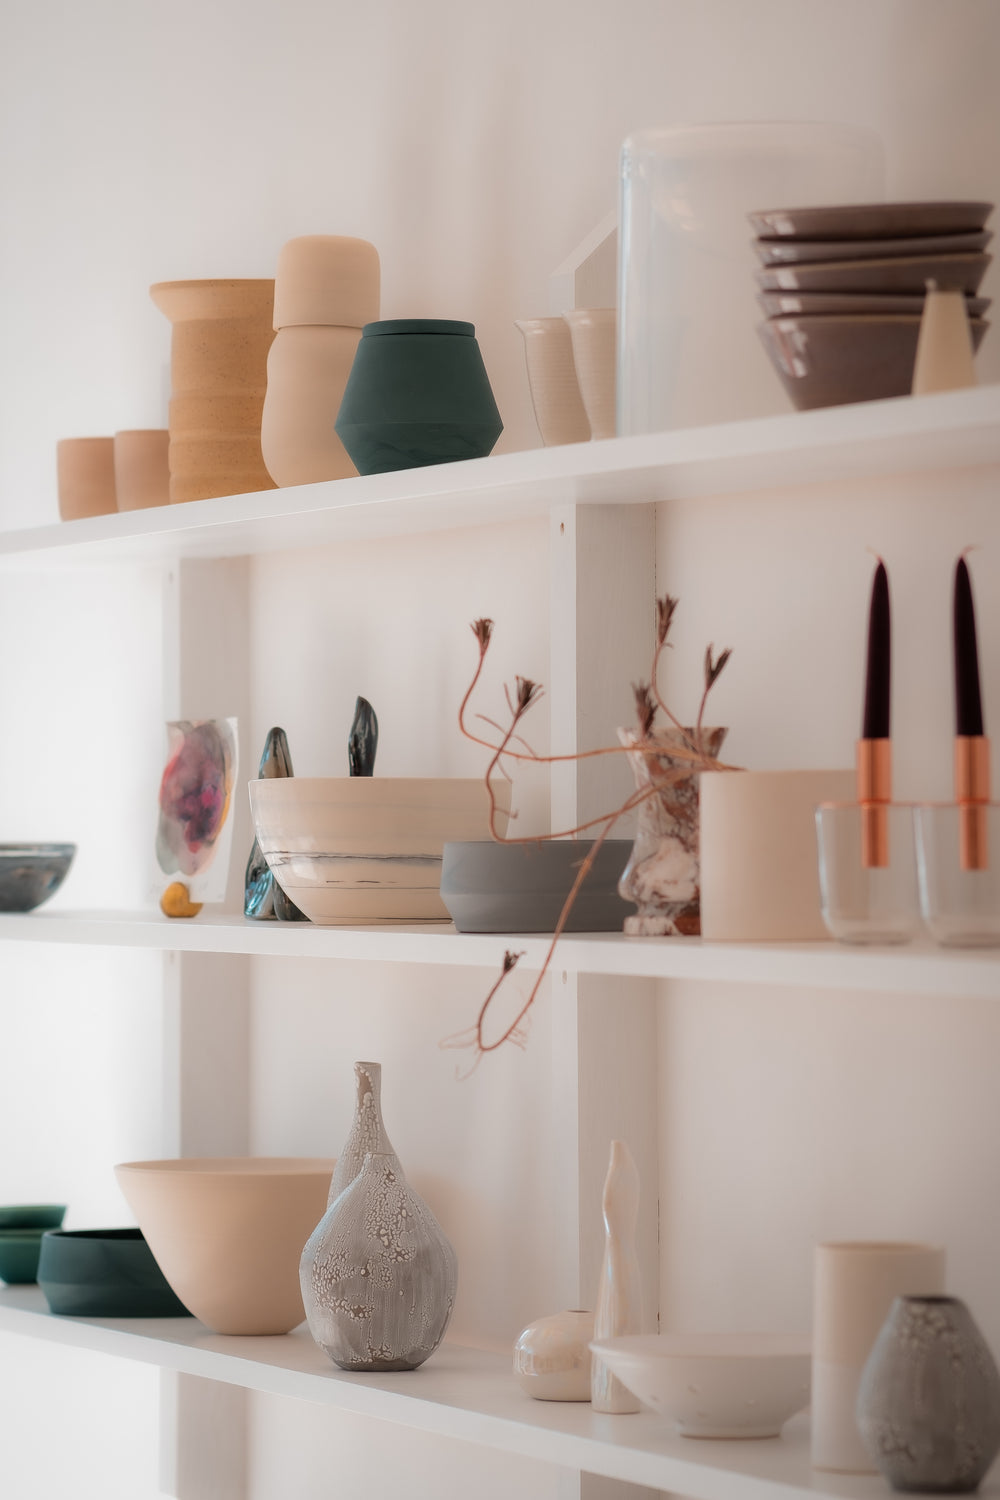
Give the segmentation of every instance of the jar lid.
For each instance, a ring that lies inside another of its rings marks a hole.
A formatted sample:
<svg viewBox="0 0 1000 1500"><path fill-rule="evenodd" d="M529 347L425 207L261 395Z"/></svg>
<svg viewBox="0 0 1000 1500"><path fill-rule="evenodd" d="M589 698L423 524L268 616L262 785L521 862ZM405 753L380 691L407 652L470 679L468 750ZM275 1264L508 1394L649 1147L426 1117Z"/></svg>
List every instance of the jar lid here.
<svg viewBox="0 0 1000 1500"><path fill-rule="evenodd" d="M362 330L362 337L372 337L401 334L425 334L436 335L440 334L469 337L475 337L475 325L469 322L448 320L422 319L392 319L367 323Z"/></svg>
<svg viewBox="0 0 1000 1500"><path fill-rule="evenodd" d="M376 246L365 240L346 236L306 235L287 241L279 253L275 277L273 326L276 330L292 326L315 325L359 328L379 315L380 265Z"/></svg>

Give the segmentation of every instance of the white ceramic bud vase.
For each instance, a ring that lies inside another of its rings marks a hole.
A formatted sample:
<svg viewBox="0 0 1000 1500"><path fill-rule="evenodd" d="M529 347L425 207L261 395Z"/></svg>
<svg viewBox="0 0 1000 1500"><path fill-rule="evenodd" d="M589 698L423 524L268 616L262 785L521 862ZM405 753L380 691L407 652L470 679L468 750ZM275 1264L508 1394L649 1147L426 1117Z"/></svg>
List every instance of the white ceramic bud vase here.
<svg viewBox="0 0 1000 1500"><path fill-rule="evenodd" d="M639 1200L639 1175L633 1156L624 1140L616 1140L611 1143L609 1166L603 1193L603 1214L606 1232L605 1251L600 1278L594 1321L594 1340L642 1333L642 1305L641 1282L636 1245L636 1230ZM592 1365L591 1397L594 1410L606 1413L634 1413L640 1410L640 1402L610 1370L601 1358L595 1354Z"/></svg>
<svg viewBox="0 0 1000 1500"><path fill-rule="evenodd" d="M543 1317L525 1328L514 1343L513 1372L520 1387L534 1399L557 1401L591 1401L591 1357L589 1345L594 1336L594 1314L586 1310L573 1309Z"/></svg>

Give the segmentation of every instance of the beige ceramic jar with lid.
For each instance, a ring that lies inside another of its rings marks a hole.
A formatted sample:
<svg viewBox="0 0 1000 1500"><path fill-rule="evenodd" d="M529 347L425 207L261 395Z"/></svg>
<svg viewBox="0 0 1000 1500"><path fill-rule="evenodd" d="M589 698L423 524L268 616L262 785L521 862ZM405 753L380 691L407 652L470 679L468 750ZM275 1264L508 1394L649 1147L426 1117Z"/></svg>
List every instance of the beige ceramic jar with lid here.
<svg viewBox="0 0 1000 1500"><path fill-rule="evenodd" d="M366 240L340 236L310 235L289 240L280 252L275 280L274 315L275 337L268 356L267 387L261 426L261 447L267 470L279 487L351 476L358 472L346 452L334 426L363 325L379 318L380 265L377 250Z"/></svg>

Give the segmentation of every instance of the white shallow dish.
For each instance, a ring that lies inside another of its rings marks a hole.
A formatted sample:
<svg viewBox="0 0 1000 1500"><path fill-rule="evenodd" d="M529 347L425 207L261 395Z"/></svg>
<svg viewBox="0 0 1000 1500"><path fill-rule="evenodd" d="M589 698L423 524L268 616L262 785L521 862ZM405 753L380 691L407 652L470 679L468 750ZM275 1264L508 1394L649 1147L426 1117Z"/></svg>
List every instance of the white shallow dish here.
<svg viewBox="0 0 1000 1500"><path fill-rule="evenodd" d="M310 920L322 926L446 921L450 918L439 892L444 842L488 838L488 796L481 779L357 777L353 778L280 778L250 781L251 808L257 839L277 883ZM503 832L509 801L509 786L503 782L495 790L504 807L497 823Z"/></svg>
<svg viewBox="0 0 1000 1500"><path fill-rule="evenodd" d="M692 1438L743 1439L779 1436L783 1423L810 1403L811 1341L808 1335L765 1332L717 1332L625 1336L593 1341L589 1347L639 1400L675 1425L681 1435Z"/></svg>

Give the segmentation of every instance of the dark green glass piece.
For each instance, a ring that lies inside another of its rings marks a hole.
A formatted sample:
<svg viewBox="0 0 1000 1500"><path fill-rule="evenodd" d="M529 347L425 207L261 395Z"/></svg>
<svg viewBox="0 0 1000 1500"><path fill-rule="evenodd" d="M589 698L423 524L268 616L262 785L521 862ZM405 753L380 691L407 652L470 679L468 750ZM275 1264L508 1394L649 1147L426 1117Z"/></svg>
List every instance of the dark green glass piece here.
<svg viewBox="0 0 1000 1500"><path fill-rule="evenodd" d="M378 721L373 707L365 698L358 696L356 700L355 713L348 740L349 776L369 777L373 776L378 740Z"/></svg>

